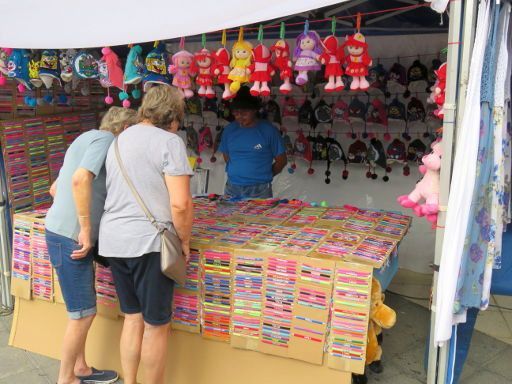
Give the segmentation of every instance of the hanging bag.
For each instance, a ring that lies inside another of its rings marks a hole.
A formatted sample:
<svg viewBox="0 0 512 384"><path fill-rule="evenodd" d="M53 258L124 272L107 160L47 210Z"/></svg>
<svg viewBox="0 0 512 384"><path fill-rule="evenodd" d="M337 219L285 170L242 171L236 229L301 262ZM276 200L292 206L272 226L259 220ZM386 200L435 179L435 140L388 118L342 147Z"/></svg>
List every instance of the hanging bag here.
<svg viewBox="0 0 512 384"><path fill-rule="evenodd" d="M149 211L134 186L125 169L120 156L117 137L115 140L115 151L118 164L122 174L131 191L137 202L150 222L157 230L161 238L161 248L160 252L161 264L161 270L164 275L174 281L181 286L185 286L186 270L186 261L182 251L181 242L179 238L174 232L169 230L164 227L160 227L154 217ZM174 228L173 224L170 225Z"/></svg>

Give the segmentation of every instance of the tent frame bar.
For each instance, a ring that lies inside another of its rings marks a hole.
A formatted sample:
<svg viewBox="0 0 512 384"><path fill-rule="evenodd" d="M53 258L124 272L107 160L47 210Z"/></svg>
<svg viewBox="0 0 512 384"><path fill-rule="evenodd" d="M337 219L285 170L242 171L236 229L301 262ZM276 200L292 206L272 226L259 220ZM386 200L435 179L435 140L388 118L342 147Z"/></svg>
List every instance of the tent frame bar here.
<svg viewBox="0 0 512 384"><path fill-rule="evenodd" d="M434 329L437 315L436 300L436 294L438 287L438 267L441 263L443 242L445 233L444 228L446 221L446 208L448 204L448 200L457 132L457 128L461 123L464 111L467 86L469 75L469 69L475 29L477 1L465 2L454 1L450 3L450 16L448 40L447 73L446 96L444 107L443 136L443 155L440 176L440 190L439 201L440 207L445 207L439 211L435 248L434 270L432 296L430 332L427 377L427 384L446 384L450 343L446 342L438 348L434 342Z"/></svg>

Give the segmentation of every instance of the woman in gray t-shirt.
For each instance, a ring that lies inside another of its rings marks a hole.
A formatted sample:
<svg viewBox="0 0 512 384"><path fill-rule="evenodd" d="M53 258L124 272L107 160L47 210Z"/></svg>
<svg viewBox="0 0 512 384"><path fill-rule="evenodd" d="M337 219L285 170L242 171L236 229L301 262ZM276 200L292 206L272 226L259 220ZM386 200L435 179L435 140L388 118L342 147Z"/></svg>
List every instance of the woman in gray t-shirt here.
<svg viewBox="0 0 512 384"><path fill-rule="evenodd" d="M126 382L135 383L139 360L143 361L145 368L145 383L164 383L165 367L174 282L160 272L160 237L156 229L149 221L135 199L120 170L113 143L110 148L106 159L107 181L107 197L100 227L99 244L99 254L107 257L110 263L122 312L126 313L121 340L121 360ZM175 134L184 115L184 100L176 89L166 86L155 86L147 92L138 111L139 123L126 129L118 138L120 156L127 173L139 195L159 224L170 229L172 223L182 243L184 256L188 258L193 209L189 183L192 174L183 140Z"/></svg>

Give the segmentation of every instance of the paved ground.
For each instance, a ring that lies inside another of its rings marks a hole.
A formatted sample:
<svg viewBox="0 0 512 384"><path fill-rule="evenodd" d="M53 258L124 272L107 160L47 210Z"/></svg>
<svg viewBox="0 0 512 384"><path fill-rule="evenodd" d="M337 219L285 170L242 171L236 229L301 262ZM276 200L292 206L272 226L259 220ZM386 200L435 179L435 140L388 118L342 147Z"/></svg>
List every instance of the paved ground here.
<svg viewBox="0 0 512 384"><path fill-rule="evenodd" d="M369 378L369 383L390 384L414 384L425 383L426 377L423 368L424 353L429 314L427 310L398 296L387 294L386 303L396 310L398 314L398 322L394 328L385 332L384 349L384 372L379 375L372 374ZM18 349L7 347L10 325L12 320L11 316L0 317L0 384L56 384L58 369L58 361ZM461 384L501 384L512 383L512 370L510 366L512 361L512 347L477 331L474 336L469 358L462 377Z"/></svg>

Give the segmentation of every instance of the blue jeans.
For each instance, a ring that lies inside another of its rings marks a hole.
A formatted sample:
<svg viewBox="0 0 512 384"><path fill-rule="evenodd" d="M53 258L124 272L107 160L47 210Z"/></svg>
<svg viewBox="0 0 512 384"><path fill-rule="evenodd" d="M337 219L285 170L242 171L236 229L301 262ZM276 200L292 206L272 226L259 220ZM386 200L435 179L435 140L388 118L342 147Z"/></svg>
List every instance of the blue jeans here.
<svg viewBox="0 0 512 384"><path fill-rule="evenodd" d="M272 189L272 185L270 182L268 183L259 184L247 186L239 185L234 185L227 181L225 188L224 195L229 198L239 199L246 198L261 198L261 199L273 197Z"/></svg>
<svg viewBox="0 0 512 384"><path fill-rule="evenodd" d="M94 284L93 253L91 252L84 258L75 260L70 257L73 251L80 248L77 242L72 239L56 234L50 231L46 230L46 242L51 262L57 273L62 293L70 319L77 320L96 314L96 295Z"/></svg>

